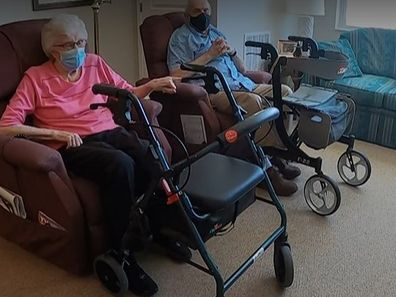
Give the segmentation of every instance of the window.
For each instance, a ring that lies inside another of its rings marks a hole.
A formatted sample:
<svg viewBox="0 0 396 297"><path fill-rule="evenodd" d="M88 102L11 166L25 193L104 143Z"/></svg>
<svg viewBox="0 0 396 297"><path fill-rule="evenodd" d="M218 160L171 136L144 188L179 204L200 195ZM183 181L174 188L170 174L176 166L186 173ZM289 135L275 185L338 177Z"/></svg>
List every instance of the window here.
<svg viewBox="0 0 396 297"><path fill-rule="evenodd" d="M372 27L392 29L396 29L396 20L395 16L396 6L396 1L382 0L337 0L336 27L337 30L349 30L358 27Z"/></svg>

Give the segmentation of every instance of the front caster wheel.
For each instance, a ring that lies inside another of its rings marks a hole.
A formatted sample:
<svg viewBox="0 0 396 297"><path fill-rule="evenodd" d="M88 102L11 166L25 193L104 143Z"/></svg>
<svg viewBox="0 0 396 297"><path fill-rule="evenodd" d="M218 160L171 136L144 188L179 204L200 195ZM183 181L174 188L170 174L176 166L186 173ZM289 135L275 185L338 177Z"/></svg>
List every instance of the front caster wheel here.
<svg viewBox="0 0 396 297"><path fill-rule="evenodd" d="M112 256L108 254L104 254L97 257L94 261L94 270L95 274L104 286L110 291L117 294L122 294L128 290L128 279L126 274L123 269L122 264Z"/></svg>
<svg viewBox="0 0 396 297"><path fill-rule="evenodd" d="M274 266L276 278L282 288L290 287L293 282L294 278L294 270L293 261L290 248L288 245L276 246L275 244L274 253Z"/></svg>
<svg viewBox="0 0 396 297"><path fill-rule="evenodd" d="M304 193L305 199L310 208L316 213L320 215L325 216L333 214L339 208L341 200L341 196L339 188L337 184L329 177L325 175L321 174L322 175L315 175L309 178L306 183L304 189Z"/></svg>
<svg viewBox="0 0 396 297"><path fill-rule="evenodd" d="M340 157L338 161L337 167L339 175L343 179L346 184L353 186L358 186L362 185L367 182L370 177L371 173L371 166L370 162L365 155L357 151L351 150L352 151L347 151L343 153Z"/></svg>

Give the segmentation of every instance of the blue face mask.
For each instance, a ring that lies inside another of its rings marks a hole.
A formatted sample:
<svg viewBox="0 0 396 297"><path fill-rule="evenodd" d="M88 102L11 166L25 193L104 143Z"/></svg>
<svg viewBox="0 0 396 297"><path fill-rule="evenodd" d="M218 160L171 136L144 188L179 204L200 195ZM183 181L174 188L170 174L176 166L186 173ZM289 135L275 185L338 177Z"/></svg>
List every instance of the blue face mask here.
<svg viewBox="0 0 396 297"><path fill-rule="evenodd" d="M76 70L77 69L83 65L86 57L85 49L83 48L74 48L74 49L66 51L61 53L60 58L60 60L62 64L67 70L72 71Z"/></svg>

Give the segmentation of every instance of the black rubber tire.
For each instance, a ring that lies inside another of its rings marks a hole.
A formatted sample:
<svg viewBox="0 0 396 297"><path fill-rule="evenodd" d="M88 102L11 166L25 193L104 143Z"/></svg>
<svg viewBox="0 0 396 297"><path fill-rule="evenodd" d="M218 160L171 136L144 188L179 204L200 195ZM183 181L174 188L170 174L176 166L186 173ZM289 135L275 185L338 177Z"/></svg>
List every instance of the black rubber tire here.
<svg viewBox="0 0 396 297"><path fill-rule="evenodd" d="M294 266L290 248L287 244L279 246L275 245L274 250L274 258L273 256L274 264L275 276L281 287L285 288L291 286L293 282L294 278Z"/></svg>
<svg viewBox="0 0 396 297"><path fill-rule="evenodd" d="M113 293L120 294L125 293L128 289L129 284L127 276L121 265L115 258L108 254L104 254L97 257L94 261L94 272L96 276L100 281L107 289Z"/></svg>
<svg viewBox="0 0 396 297"><path fill-rule="evenodd" d="M348 156L348 152L344 152L339 158L337 164L337 169L340 176L346 184L357 187L362 185L368 181L371 175L371 164L367 157L363 154L352 149L349 153L353 155L357 156L363 161L367 171L366 175L360 180L356 182L352 182L347 178L343 172L343 167L344 159L348 159L347 154Z"/></svg>
<svg viewBox="0 0 396 297"><path fill-rule="evenodd" d="M323 216L327 216L332 214L336 212L338 209L341 203L341 194L338 185L329 177L323 174L319 175L315 175L310 177L306 182L304 188L304 196L307 203L311 210L317 214ZM324 211L321 210L317 208L315 204L311 200L310 194L309 191L310 191L309 186L310 185L315 181L313 180L319 180L326 183L331 186L334 192L333 192L335 196L334 199L335 199L334 206L328 210Z"/></svg>

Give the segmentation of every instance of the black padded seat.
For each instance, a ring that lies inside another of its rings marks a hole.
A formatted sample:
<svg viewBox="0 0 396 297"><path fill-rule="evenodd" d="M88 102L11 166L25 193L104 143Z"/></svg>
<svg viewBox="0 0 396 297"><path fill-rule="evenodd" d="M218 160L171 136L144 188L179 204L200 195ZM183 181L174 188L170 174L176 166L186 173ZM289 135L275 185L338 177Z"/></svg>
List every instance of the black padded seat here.
<svg viewBox="0 0 396 297"><path fill-rule="evenodd" d="M256 187L264 178L264 173L262 168L254 164L238 159L214 153L210 153L192 164L190 178L184 190L188 195L193 205L207 212L214 212L228 207L246 195L250 191ZM185 180L187 173L185 169L181 176L181 181Z"/></svg>

